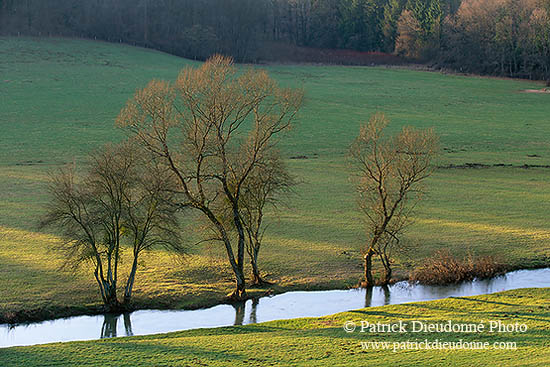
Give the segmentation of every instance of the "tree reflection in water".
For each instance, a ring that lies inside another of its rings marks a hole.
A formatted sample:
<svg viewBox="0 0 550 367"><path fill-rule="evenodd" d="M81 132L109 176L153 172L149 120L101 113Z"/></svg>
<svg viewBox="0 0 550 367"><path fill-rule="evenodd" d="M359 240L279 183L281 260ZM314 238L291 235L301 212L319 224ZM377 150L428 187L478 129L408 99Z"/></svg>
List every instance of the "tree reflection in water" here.
<svg viewBox="0 0 550 367"><path fill-rule="evenodd" d="M124 313L123 315L124 325L126 336L132 336L134 335L132 329L131 317L130 313Z"/></svg>
<svg viewBox="0 0 550 367"><path fill-rule="evenodd" d="M382 285L381 288L384 294L384 305L389 305L390 303L390 290L388 286L389 285Z"/></svg>
<svg viewBox="0 0 550 367"><path fill-rule="evenodd" d="M372 286L365 288L365 308L368 307L370 307L372 303L373 293L373 288Z"/></svg>
<svg viewBox="0 0 550 367"><path fill-rule="evenodd" d="M235 316L234 325L245 325L246 306L246 302L238 302L232 304L235 311ZM254 297L251 301L251 308L249 320L249 324L257 323L257 307L260 301Z"/></svg>
<svg viewBox="0 0 550 367"><path fill-rule="evenodd" d="M101 338L107 338L116 337L117 335L117 323L119 315L111 314L105 314L103 323L101 331Z"/></svg>
<svg viewBox="0 0 550 367"><path fill-rule="evenodd" d="M367 287L365 290L365 308L374 306L373 303L373 292L375 288L380 288L383 294L383 298L384 300L383 305L389 305L391 298L390 300L391 293L390 289L388 285L383 285L385 286L375 287Z"/></svg>
<svg viewBox="0 0 550 367"><path fill-rule="evenodd" d="M235 318L234 325L243 325L245 313L245 302L237 302L232 304L232 305L235 310Z"/></svg>
<svg viewBox="0 0 550 367"><path fill-rule="evenodd" d="M252 301L251 311L250 316L249 323L254 324L252 323L257 323L257 307L259 303L259 301L257 298L253 298Z"/></svg>
<svg viewBox="0 0 550 367"><path fill-rule="evenodd" d="M120 315L112 314L105 314L103 323L101 331L101 338L108 338L117 337L117 326ZM132 329L131 317L130 313L125 313L122 315L124 326L125 331L124 336L134 336Z"/></svg>

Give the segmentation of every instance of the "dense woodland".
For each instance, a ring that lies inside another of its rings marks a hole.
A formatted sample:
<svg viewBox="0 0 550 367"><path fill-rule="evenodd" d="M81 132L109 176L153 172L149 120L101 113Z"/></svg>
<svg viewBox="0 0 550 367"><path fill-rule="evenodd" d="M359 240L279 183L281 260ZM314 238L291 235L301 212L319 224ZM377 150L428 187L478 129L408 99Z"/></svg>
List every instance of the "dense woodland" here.
<svg viewBox="0 0 550 367"><path fill-rule="evenodd" d="M240 61L296 61L299 49L347 50L393 54L412 60L466 72L550 80L550 0L155 0L0 0L0 35L72 36L126 43L150 47L190 58L204 59L214 53L225 53ZM346 62L340 58L333 62Z"/></svg>

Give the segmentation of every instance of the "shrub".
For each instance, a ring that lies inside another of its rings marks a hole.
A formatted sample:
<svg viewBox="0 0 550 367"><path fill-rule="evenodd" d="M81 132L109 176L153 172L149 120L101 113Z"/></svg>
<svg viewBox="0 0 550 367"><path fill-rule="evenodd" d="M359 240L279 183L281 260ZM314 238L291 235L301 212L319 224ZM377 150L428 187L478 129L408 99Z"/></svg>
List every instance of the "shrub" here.
<svg viewBox="0 0 550 367"><path fill-rule="evenodd" d="M471 254L462 259L457 258L447 250L443 250L437 252L422 265L414 269L409 275L409 282L434 285L452 284L475 279L486 279L504 273L505 268L495 257L491 256L475 257Z"/></svg>

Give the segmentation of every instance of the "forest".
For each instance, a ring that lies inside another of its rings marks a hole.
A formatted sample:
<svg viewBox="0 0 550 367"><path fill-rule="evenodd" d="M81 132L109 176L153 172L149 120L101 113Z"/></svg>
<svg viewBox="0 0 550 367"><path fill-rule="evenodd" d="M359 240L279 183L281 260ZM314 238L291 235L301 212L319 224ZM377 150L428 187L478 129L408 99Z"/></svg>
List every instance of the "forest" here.
<svg viewBox="0 0 550 367"><path fill-rule="evenodd" d="M550 0L191 0L82 0L0 0L0 35L64 36L88 38L143 46L190 58L203 60L215 53L224 53L241 62L284 61L296 62L303 61L338 63L358 63L352 58L348 59L313 56L300 61L299 48L318 50L349 50L364 53L380 53L397 55L408 62L424 63L437 68L448 68L461 72L546 80L550 79Z"/></svg>

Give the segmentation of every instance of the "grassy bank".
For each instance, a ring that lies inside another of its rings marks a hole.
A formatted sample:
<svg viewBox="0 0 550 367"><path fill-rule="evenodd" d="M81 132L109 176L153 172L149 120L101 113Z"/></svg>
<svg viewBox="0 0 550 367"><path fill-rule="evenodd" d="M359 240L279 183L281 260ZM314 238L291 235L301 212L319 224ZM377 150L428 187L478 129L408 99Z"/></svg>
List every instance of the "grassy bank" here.
<svg viewBox="0 0 550 367"><path fill-rule="evenodd" d="M427 302L369 308L324 317L271 322L253 325L188 331L151 336L120 338L99 341L63 343L3 349L0 354L0 364L33 366L56 365L108 366L141 365L170 366L299 366L432 366L436 365L463 366L481 365L490 366L547 366L550 359L550 288L516 290L490 295L449 299ZM485 324L484 332L449 333L445 332L412 332L412 321L421 321L425 324L444 324L450 322L454 324ZM353 333L346 333L343 329L344 322L352 321L358 326L362 320L372 323L393 324L401 321L407 324L405 333L368 332L360 333L358 328ZM440 342L487 343L487 349L437 350L416 349L413 343L409 348L404 342ZM507 325L526 324L526 332L498 332L498 327L490 333L491 321ZM371 343L368 348L362 346L361 342L387 342L387 349L380 345L376 350Z"/></svg>
<svg viewBox="0 0 550 367"><path fill-rule="evenodd" d="M441 137L443 153L437 165L456 168L439 169L429 182L430 193L418 209L416 224L410 228L406 239L416 247L396 260L396 277L401 277L439 249L448 248L459 256L468 253L498 255L509 268L546 266L550 264L550 232L545 218L550 197L549 168L521 168L523 164L549 165L550 95L520 92L539 87L536 83L514 80L467 77L392 68L308 66L268 66L269 73L286 86L304 86L307 99L293 134L280 145L294 174L303 180L289 203L290 209L271 214L260 261L268 279L277 282L277 290L345 288L355 285L361 276L360 251L365 237L350 184L346 151L360 124L374 111L385 111L392 119L392 132L405 124L434 128ZM99 310L100 299L90 272L58 272L61 258L48 250L55 239L51 234L37 232L36 222L46 198L45 189L49 171L67 162L81 162L86 152L98 145L123 138L114 127L115 116L133 92L153 78L173 80L181 68L193 62L150 50L90 41L54 39L0 38L0 320L38 319ZM208 244L194 247L186 261L180 264L162 250L147 253L135 284L136 307L196 307L219 302L232 289L232 277L221 248ZM463 168L465 163L513 164L506 166ZM189 244L196 240L192 226L186 235Z"/></svg>

